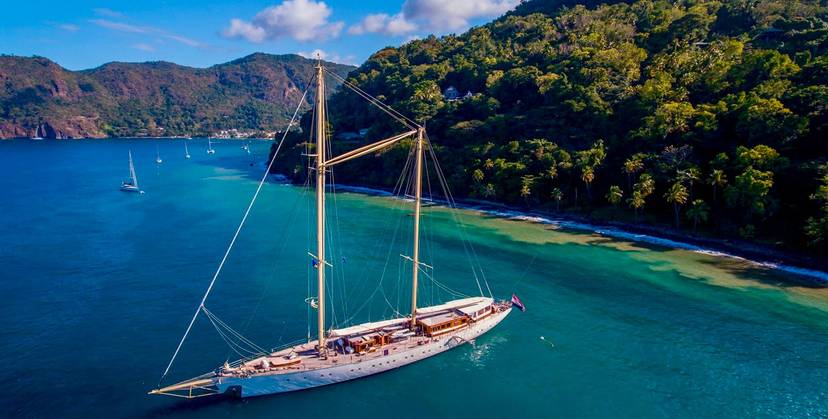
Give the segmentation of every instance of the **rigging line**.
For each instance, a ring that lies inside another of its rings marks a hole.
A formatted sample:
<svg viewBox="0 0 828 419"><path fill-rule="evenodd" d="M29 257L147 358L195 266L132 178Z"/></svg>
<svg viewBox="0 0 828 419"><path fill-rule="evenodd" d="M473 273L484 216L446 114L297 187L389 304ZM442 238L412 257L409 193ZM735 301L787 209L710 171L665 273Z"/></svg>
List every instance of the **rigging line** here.
<svg viewBox="0 0 828 419"><path fill-rule="evenodd" d="M232 350L244 358L245 356L235 349L236 348L251 355L264 352L263 350L256 345L252 345L247 342L242 341L250 346L250 349L247 349L243 346L227 336L226 332L231 332L231 329L227 329L227 325L225 324L212 313L208 311L204 311L204 312L208 319L216 329L219 334Z"/></svg>
<svg viewBox="0 0 828 419"><path fill-rule="evenodd" d="M338 80L344 85L368 101L375 106L387 113L399 122L413 129L419 128L420 126L417 122L409 118L393 108L363 90L357 86L338 75L332 72L327 72Z"/></svg>
<svg viewBox="0 0 828 419"><path fill-rule="evenodd" d="M394 230L379 280L374 290L353 313L345 322L345 325L352 320L366 308L380 290L384 295L384 290L382 287L387 270L394 244L399 233L403 218L399 217L393 217L388 219L387 226L390 227L392 220L396 220L396 224ZM413 164L414 150L415 149L411 148L402 172L398 178L392 191L392 196L396 196L402 191L402 187L407 169ZM403 201L399 199L392 200L394 210L399 210L403 205ZM377 251L383 242L377 240ZM366 269L365 281L370 270Z"/></svg>
<svg viewBox="0 0 828 419"><path fill-rule="evenodd" d="M257 301L255 308L243 325L241 330L246 332L249 326L258 313L265 298L266 294L270 292L274 284L274 279L276 270L280 263L277 259L271 266L269 278L265 289L261 294ZM287 221L286 226L292 226L298 210L299 205L304 198L305 200L305 194L303 193L298 195L288 214L289 214ZM289 228L283 228L282 233L277 241L281 246L277 251L276 256L279 256L283 254L287 246L289 241L285 240L288 234Z"/></svg>
<svg viewBox="0 0 828 419"><path fill-rule="evenodd" d="M436 171L448 204L452 210L450 212L458 228L461 238L461 242L467 257L472 262L472 272L479 289L481 296L484 295L475 267L475 262L483 275L482 266L470 241L467 243L463 226L456 214L456 203L450 190L446 179L429 140L429 146L428 148L434 162ZM484 275L483 279L486 284L487 288L490 288ZM468 250L471 246L471 252ZM472 254L474 257L472 260Z"/></svg>
<svg viewBox="0 0 828 419"><path fill-rule="evenodd" d="M263 349L233 329L219 318L215 314L208 310L204 306L203 310L205 314L214 321L220 326L228 333L232 336L237 338L241 342L258 351L263 351Z"/></svg>
<svg viewBox="0 0 828 419"><path fill-rule="evenodd" d="M420 126L416 122L407 117L371 95L352 83L335 73L328 73L330 74L344 85L371 103L387 113L402 123L412 128L416 127ZM415 127L411 127L407 122L413 123Z"/></svg>
<svg viewBox="0 0 828 419"><path fill-rule="evenodd" d="M264 349L253 342L236 331L216 315L210 311L206 307L202 307L205 314L212 318L221 325L224 329L242 342L259 351L264 352Z"/></svg>
<svg viewBox="0 0 828 419"><path fill-rule="evenodd" d="M245 358L256 354L251 351L246 349L234 342L223 333L219 326L217 326L213 319L208 316L208 319L214 327L219 335L222 339L232 351L242 358ZM242 352L248 353L247 355L243 353Z"/></svg>
<svg viewBox="0 0 828 419"><path fill-rule="evenodd" d="M397 180L392 190L391 195L396 196L401 189L407 168L412 164L413 152L410 152L404 165L404 168ZM388 217L384 227L390 228L392 223L396 220L396 223L393 238L386 257L386 268L388 262L390 259L391 245L392 247L399 230L401 222L401 218L397 217ZM404 203L400 200L392 200L392 209L399 210ZM375 253L377 253L384 242L377 240ZM365 306L365 302L358 310L349 318L351 319ZM364 279L367 280L369 273L366 269ZM376 288L371 294L372 298L376 293ZM381 277L380 284L384 275L385 268ZM362 287L358 292L362 293ZM367 281L363 281L364 285Z"/></svg>
<svg viewBox="0 0 828 419"><path fill-rule="evenodd" d="M339 261L338 269L332 269L339 285L340 299L342 303L342 318L344 319L348 317L347 291L345 283L345 267L344 256L341 248L342 236L338 210L338 200L336 190L336 182L333 167L330 167L330 180L333 200L335 228L330 232L331 238L332 252L335 259ZM327 146L333 156L332 136L327 136ZM327 99L325 99L326 106L324 106L326 120L328 120L328 116ZM333 286L331 292L332 295L335 288ZM334 302L333 295L330 301ZM339 244L339 246L332 246L335 244ZM334 312L334 318L336 321L336 316Z"/></svg>
<svg viewBox="0 0 828 419"><path fill-rule="evenodd" d="M511 288L512 288L513 291L517 285L524 280L526 275L536 260L540 252L539 250L536 250L533 256L533 257L529 263L525 268L523 272L512 284Z"/></svg>
<svg viewBox="0 0 828 419"><path fill-rule="evenodd" d="M306 88L292 117L287 129L285 131L273 156L268 165L262 178L259 183L251 201L246 210L215 273L190 322L176 349L159 381L159 386L168 373L189 333L208 297L245 223L256 200L270 172L271 167L283 145L290 128L294 121L307 95L308 89Z"/></svg>
<svg viewBox="0 0 828 419"><path fill-rule="evenodd" d="M432 268L432 274L427 273L426 270L420 269L432 282L432 305L433 303L433 292L435 284L450 294L457 296L470 297L440 282L435 279L436 274ZM425 223L425 235L430 238L426 242L427 250L433 261L434 258L434 249L431 240L433 240L433 228L431 227L431 223ZM424 155L424 166L426 174L426 180L429 198L432 198L431 186L428 171L427 159Z"/></svg>
<svg viewBox="0 0 828 419"><path fill-rule="evenodd" d="M311 150L312 130L309 130L307 141L305 142L306 170L306 176L304 186L306 198L306 212L307 216L306 225L306 245L307 249L311 249L311 239L312 211L312 201L310 197L312 162ZM306 298L308 302L306 309L307 341L311 343L311 325L313 314L310 303L312 296L312 290L311 285L313 272L310 264L306 264L307 288ZM311 126L315 126L316 110L316 105L311 110Z"/></svg>
<svg viewBox="0 0 828 419"><path fill-rule="evenodd" d="M244 324L241 330L246 332L252 320L256 317L267 294L273 287L275 274L276 270L280 263L277 259L273 264L270 270L269 280L265 289L260 296L253 311ZM303 199L306 199L307 189L303 187L302 192L296 199L289 213L288 226L293 225L293 221L296 216L299 207ZM284 240L288 233L288 229L284 228L280 237L277 242L282 244L277 253L279 255L283 254L286 247L289 241ZM305 86L309 86L315 75L312 74ZM287 126L288 131L292 128L292 123ZM306 177L305 184L309 181Z"/></svg>
<svg viewBox="0 0 828 419"><path fill-rule="evenodd" d="M336 292L335 284L337 272L331 266L331 275L324 275L327 304L330 308L330 320L329 331L338 324L336 309L335 291ZM338 249L335 245L334 231L329 228L328 212L326 209L323 220L326 243L326 250L330 249L330 255L335 262ZM325 140L322 145L325 149L325 155L328 156L332 155L331 136L327 124L324 128L325 132ZM329 121L327 107L327 97L323 91L321 96L323 113L319 116L325 121ZM330 179L332 190L332 196L336 196L334 188L333 170L326 167L321 168L331 173ZM321 259L317 269L327 269L325 263ZM323 190L323 194L326 193L328 185L322 185ZM321 308L328 310L326 307ZM336 206L336 201L333 205Z"/></svg>
<svg viewBox="0 0 828 419"><path fill-rule="evenodd" d="M442 283L436 280L432 275L428 274L426 270L421 269L421 272L436 285L448 293L455 296L467 298L471 296L458 291L454 290Z"/></svg>

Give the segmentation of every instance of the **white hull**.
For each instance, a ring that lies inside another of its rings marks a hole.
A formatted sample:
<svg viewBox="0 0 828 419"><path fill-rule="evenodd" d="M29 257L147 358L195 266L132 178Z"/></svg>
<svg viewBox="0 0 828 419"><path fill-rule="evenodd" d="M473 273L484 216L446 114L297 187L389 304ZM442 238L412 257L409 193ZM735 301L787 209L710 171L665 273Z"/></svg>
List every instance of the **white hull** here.
<svg viewBox="0 0 828 419"><path fill-rule="evenodd" d="M143 194L144 192L137 187L132 185L122 185L120 189L122 191L127 192L131 192Z"/></svg>
<svg viewBox="0 0 828 419"><path fill-rule="evenodd" d="M302 390L356 379L402 367L441 353L475 339L488 331L501 322L510 312L512 308L493 314L460 330L434 338L420 338L427 343L417 345L418 339L413 339L412 345L404 350L385 355L381 352L362 356L346 355L339 355L343 364L326 368L314 369L300 369L295 372L267 375L258 375L244 378L240 377L215 377L213 383L221 394L231 390L237 395L244 398Z"/></svg>

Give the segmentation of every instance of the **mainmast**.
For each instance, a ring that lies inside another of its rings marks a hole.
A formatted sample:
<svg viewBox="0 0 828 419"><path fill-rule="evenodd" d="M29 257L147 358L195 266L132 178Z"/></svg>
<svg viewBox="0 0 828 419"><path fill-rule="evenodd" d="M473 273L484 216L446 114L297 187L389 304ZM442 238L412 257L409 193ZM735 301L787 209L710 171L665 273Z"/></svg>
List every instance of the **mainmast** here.
<svg viewBox="0 0 828 419"><path fill-rule="evenodd" d="M419 230L421 207L422 183L423 138L424 132L424 127L419 127L417 131L417 138L415 147L416 151L415 209L414 214L413 249L412 260L413 264L412 277L411 327L412 331L416 326L417 293L418 289L419 255Z"/></svg>
<svg viewBox="0 0 828 419"><path fill-rule="evenodd" d="M316 187L317 213L317 246L316 263L318 286L318 350L320 355L324 353L326 348L325 337L325 222L325 187L326 183L325 162L325 124L324 70L320 59L317 65L316 84Z"/></svg>

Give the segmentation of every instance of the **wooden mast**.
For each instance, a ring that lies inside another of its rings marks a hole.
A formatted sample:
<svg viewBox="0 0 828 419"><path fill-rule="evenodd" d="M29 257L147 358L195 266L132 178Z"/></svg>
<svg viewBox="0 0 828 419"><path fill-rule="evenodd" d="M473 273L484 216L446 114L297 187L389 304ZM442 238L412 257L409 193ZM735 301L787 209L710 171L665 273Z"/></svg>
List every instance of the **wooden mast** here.
<svg viewBox="0 0 828 419"><path fill-rule="evenodd" d="M412 275L412 291L411 314L411 322L410 326L412 330L416 328L416 318L417 300L419 263L419 238L422 188L422 170L423 148L423 139L424 129L420 126L417 131L416 149L415 196L414 226L413 237L413 249L412 260L413 264Z"/></svg>
<svg viewBox="0 0 828 419"><path fill-rule="evenodd" d="M324 71L321 60L317 63L316 106L316 189L317 211L317 246L316 263L318 287L318 350L320 355L324 354L326 346L325 339L325 222L325 185L326 181L325 164L325 123Z"/></svg>

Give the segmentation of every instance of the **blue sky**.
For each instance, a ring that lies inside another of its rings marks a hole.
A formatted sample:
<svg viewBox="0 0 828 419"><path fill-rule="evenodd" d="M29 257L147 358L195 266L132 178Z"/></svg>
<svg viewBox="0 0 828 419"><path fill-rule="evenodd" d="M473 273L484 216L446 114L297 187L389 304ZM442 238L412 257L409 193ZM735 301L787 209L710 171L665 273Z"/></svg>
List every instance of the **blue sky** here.
<svg viewBox="0 0 828 419"><path fill-rule="evenodd" d="M206 67L241 57L254 52L311 54L320 50L328 60L353 64L360 64L374 51L388 45L396 46L411 39L432 34L459 33L474 25L486 22L513 8L520 0L280 0L239 2L210 0L55 1L19 0L6 5L0 18L0 53L27 56L36 55L45 56L72 70L92 68L111 61L169 61L195 67Z"/></svg>

